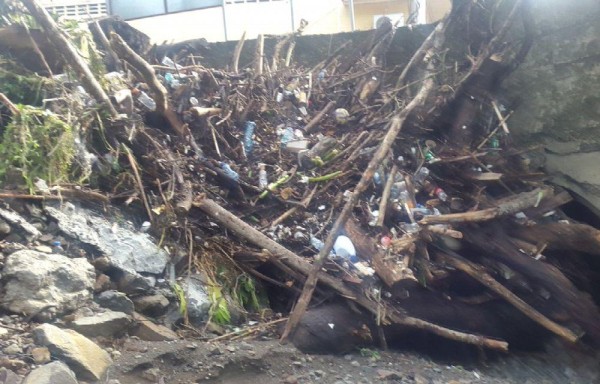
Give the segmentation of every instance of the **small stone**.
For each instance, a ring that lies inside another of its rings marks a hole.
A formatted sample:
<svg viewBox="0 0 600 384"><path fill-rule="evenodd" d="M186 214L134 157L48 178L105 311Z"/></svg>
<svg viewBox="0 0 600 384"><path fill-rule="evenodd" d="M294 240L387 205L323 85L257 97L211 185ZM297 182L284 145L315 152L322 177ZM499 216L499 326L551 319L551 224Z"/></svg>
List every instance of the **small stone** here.
<svg viewBox="0 0 600 384"><path fill-rule="evenodd" d="M10 355L17 355L22 353L23 351L21 347L19 345L15 344L10 344L10 345L4 348L3 351L5 354Z"/></svg>
<svg viewBox="0 0 600 384"><path fill-rule="evenodd" d="M102 273L98 275L94 284L94 292L98 293L101 292L109 290L111 287L111 282L110 277Z"/></svg>
<svg viewBox="0 0 600 384"><path fill-rule="evenodd" d="M186 347L187 348L191 350L194 350L198 348L198 345L195 343L191 343L193 344L187 344Z"/></svg>
<svg viewBox="0 0 600 384"><path fill-rule="evenodd" d="M22 377L14 373L14 372L3 367L1 367L0 370L0 383L5 384L21 384L22 381Z"/></svg>
<svg viewBox="0 0 600 384"><path fill-rule="evenodd" d="M46 253L53 253L53 251L51 247L44 245L37 245L39 246L35 246L34 249L35 250L39 252Z"/></svg>
<svg viewBox="0 0 600 384"><path fill-rule="evenodd" d="M153 382L157 382L159 380L160 376L160 369L155 367L154 368L150 368L141 373L141 377L148 380Z"/></svg>
<svg viewBox="0 0 600 384"><path fill-rule="evenodd" d="M35 363L39 365L44 364L45 364L51 361L51 355L48 349L49 348L43 347L32 348L31 353L32 357Z"/></svg>
<svg viewBox="0 0 600 384"><path fill-rule="evenodd" d="M21 360L4 358L0 358L0 367L3 367L13 371L16 371L27 367L27 364Z"/></svg>
<svg viewBox="0 0 600 384"><path fill-rule="evenodd" d="M209 351L209 355L214 356L221 355L222 353L221 349L217 346L215 346Z"/></svg>
<svg viewBox="0 0 600 384"><path fill-rule="evenodd" d="M312 373L317 377L322 377L326 376L326 372L325 372L322 370L316 370Z"/></svg>
<svg viewBox="0 0 600 384"><path fill-rule="evenodd" d="M97 336L110 337L125 333L130 325L132 320L127 314L121 312L107 311L103 313L77 319L70 324L69 327L86 336L91 337L99 337Z"/></svg>
<svg viewBox="0 0 600 384"><path fill-rule="evenodd" d="M138 336L141 340L150 341L170 341L179 339L178 335L170 329L164 326L154 323L149 319L142 315L134 311L134 320L136 323L130 334L134 336Z"/></svg>
<svg viewBox="0 0 600 384"><path fill-rule="evenodd" d="M402 379L402 375L399 373L394 371L379 369L377 372L378 378L383 381L390 380L398 380Z"/></svg>
<svg viewBox="0 0 600 384"><path fill-rule="evenodd" d="M284 383L287 384L297 384L298 382L298 377L293 375L289 375L284 379Z"/></svg>
<svg viewBox="0 0 600 384"><path fill-rule="evenodd" d="M11 226L5 221L0 219L0 235L6 235L10 234L11 230Z"/></svg>
<svg viewBox="0 0 600 384"><path fill-rule="evenodd" d="M109 290L102 293L96 296L94 300L101 306L110 310L118 312L122 312L128 315L132 315L134 311L134 305L132 301L123 293L115 290Z"/></svg>
<svg viewBox="0 0 600 384"><path fill-rule="evenodd" d="M230 352L235 352L237 349L233 346L228 346L227 345L226 350Z"/></svg>
<svg viewBox="0 0 600 384"><path fill-rule="evenodd" d="M360 363L358 361L354 360L350 363L353 367L360 367Z"/></svg>
<svg viewBox="0 0 600 384"><path fill-rule="evenodd" d="M166 297L162 295L152 295L150 296L145 296L134 298L133 301L135 306L135 310L140 313L154 317L162 316L166 311L170 303Z"/></svg>
<svg viewBox="0 0 600 384"><path fill-rule="evenodd" d="M423 376L419 374L415 374L414 376L414 380L415 384L429 384L429 380Z"/></svg>
<svg viewBox="0 0 600 384"><path fill-rule="evenodd" d="M0 339L4 337L4 336L9 334L10 333L8 329L1 327L0 328Z"/></svg>
<svg viewBox="0 0 600 384"><path fill-rule="evenodd" d="M121 352L115 350L111 352L110 351L111 358L114 360L119 359L117 358L121 357Z"/></svg>

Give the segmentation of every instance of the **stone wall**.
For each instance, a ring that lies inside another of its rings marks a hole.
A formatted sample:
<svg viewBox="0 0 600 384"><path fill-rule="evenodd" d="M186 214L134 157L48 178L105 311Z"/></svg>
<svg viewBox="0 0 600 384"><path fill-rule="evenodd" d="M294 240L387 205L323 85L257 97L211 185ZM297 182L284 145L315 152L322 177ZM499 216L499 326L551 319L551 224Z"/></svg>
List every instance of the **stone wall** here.
<svg viewBox="0 0 600 384"><path fill-rule="evenodd" d="M567 188L576 194L581 202L600 213L600 10L600 0L565 1L561 0L532 1L536 35L535 42L525 62L504 85L508 101L518 106L508 123L517 144L524 147L541 144L545 153L545 169L551 176L553 182Z"/></svg>

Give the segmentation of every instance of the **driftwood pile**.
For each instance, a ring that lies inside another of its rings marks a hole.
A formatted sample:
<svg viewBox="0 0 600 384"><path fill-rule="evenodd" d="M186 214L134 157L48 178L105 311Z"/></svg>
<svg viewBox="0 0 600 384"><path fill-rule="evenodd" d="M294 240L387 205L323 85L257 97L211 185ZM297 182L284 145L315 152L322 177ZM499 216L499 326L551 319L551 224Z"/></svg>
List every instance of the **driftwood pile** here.
<svg viewBox="0 0 600 384"><path fill-rule="evenodd" d="M294 38L303 31L281 38L272 57L265 57L262 36L257 39L255 60L248 69L239 67L239 55L245 40L240 40L227 70L205 68L195 56L172 57L153 63L135 51L116 33L96 27L95 36L107 58L118 59L130 83L137 113L106 93L60 31L32 0L22 1L105 114L103 132L115 155L134 175L129 194L114 180L107 179L97 188L115 204L126 202L142 207L154 234L189 247L189 256L179 261L179 271L192 270L205 252L228 237L225 252L237 266L266 284L285 292L293 307L282 338L292 337L309 304L334 297L350 303L384 331L370 336L384 343L388 328L420 329L449 339L503 351L525 334L554 334L570 343L600 341L597 281L600 231L569 218L559 209L572 200L570 194L547 184L526 153L511 146L509 112L496 97L500 82L525 59L532 37L527 1L456 1L450 15L443 19L403 68L385 68L386 51L395 32L391 23L382 25L359 47L342 46L314 68L296 67L293 62ZM360 263L343 258L351 250L332 252L341 235L350 239ZM109 149L98 146L93 151L105 156Z"/></svg>

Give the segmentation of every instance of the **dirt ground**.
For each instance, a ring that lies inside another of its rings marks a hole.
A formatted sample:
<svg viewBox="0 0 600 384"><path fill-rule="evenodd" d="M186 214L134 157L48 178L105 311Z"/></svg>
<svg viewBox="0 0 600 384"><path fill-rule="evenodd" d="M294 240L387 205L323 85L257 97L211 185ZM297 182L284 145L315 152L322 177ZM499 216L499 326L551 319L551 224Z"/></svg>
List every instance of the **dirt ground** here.
<svg viewBox="0 0 600 384"><path fill-rule="evenodd" d="M341 356L303 354L291 346L279 344L277 340L269 339L214 343L187 340L168 342L147 342L131 339L118 348L120 353L110 373L108 382L115 379L121 384L138 384L213 383L234 384L249 383L272 384L280 383L293 384L315 383L338 384L379 383L458 384L480 383L487 384L513 383L518 384L559 383L585 384L600 383L600 359L558 347L549 347L542 353L514 354L510 356L491 359L486 362L468 366L440 361L435 361L412 352L364 350Z"/></svg>

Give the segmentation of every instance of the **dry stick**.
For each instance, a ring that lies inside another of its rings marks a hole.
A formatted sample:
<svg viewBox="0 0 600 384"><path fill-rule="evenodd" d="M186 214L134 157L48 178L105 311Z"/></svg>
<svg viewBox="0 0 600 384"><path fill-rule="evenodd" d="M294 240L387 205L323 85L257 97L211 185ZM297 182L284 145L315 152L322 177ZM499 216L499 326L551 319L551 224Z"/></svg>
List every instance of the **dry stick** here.
<svg viewBox="0 0 600 384"><path fill-rule="evenodd" d="M127 44L119 35L113 32L111 35L111 44L116 53L138 71L148 85L155 98L157 112L159 112L169 123L171 127L179 136L183 137L187 134L183 124L179 119L175 112L169 108L169 102L167 90L157 78L154 70L152 66L132 49Z"/></svg>
<svg viewBox="0 0 600 384"><path fill-rule="evenodd" d="M296 43L296 41L294 40L290 42L290 43L287 50L285 62L285 66L287 69L290 65L293 53Z"/></svg>
<svg viewBox="0 0 600 384"><path fill-rule="evenodd" d="M373 157L369 163L361 178L332 228L323 247L314 263L311 271L305 283L302 294L298 300L290 316L281 339L284 342L292 332L293 332L307 308L317 283L317 277L319 272L332 249L335 241L340 231L349 217L361 194L367 189L376 169L386 156L405 122L408 115L416 108L423 105L427 97L433 88L434 84L432 80L428 80L423 83L422 88L415 97L398 115L393 118L387 133Z"/></svg>
<svg viewBox="0 0 600 384"><path fill-rule="evenodd" d="M388 203L391 193L392 187L394 183L396 174L398 170L397 164L394 164L388 176L388 179L385 186L382 194L381 201L379 207L379 216L377 217L376 226L381 227L383 226Z"/></svg>
<svg viewBox="0 0 600 384"><path fill-rule="evenodd" d="M495 100L492 100L492 105L495 112L505 133L506 134L510 134L510 132L506 123L506 119L502 114Z"/></svg>
<svg viewBox="0 0 600 384"><path fill-rule="evenodd" d="M97 36L105 50L111 58L115 65L115 71L122 71L122 66L120 62L119 58L112 48L109 41L97 20L95 20L89 24L90 30L93 30Z"/></svg>
<svg viewBox="0 0 600 384"><path fill-rule="evenodd" d="M579 336L574 333L570 330L552 321L525 302L501 284L475 264L463 258L459 255L451 251L444 250L444 252L435 252L436 256L448 264L470 276L500 296L532 320L557 335L573 343L579 339Z"/></svg>
<svg viewBox="0 0 600 384"><path fill-rule="evenodd" d="M263 71L263 66L264 44L264 35L260 34L259 34L257 38L256 44L255 59L255 76L258 76L262 75Z"/></svg>
<svg viewBox="0 0 600 384"><path fill-rule="evenodd" d="M336 106L336 102L334 101L330 101L316 116L311 119L304 128L305 133L310 133L317 124L324 118L326 114L330 111Z"/></svg>
<svg viewBox="0 0 600 384"><path fill-rule="evenodd" d="M0 103L4 104L11 112L12 113L15 115L19 114L19 110L5 94L0 92Z"/></svg>
<svg viewBox="0 0 600 384"><path fill-rule="evenodd" d="M193 205L201 210L217 222L230 230L241 238L269 252L273 262L281 263L304 275L308 275L313 272L313 266L307 261L271 239L246 223L211 199L204 198L194 202ZM386 321L391 321L398 324L428 331L443 337L458 341L472 344L483 347L506 351L509 345L504 341L491 339L483 336L474 335L452 330L423 320L407 316L396 311L389 307L386 313ZM356 296L356 293L351 290L340 280L321 271L317 271L320 282L337 292L340 296L354 301L376 316L380 311L380 306L363 295Z"/></svg>
<svg viewBox="0 0 600 384"><path fill-rule="evenodd" d="M112 104L107 94L105 93L100 84L95 78L88 65L80 55L75 48L64 35L56 23L44 8L43 8L34 0L21 0L39 25L41 25L45 31L48 38L62 56L67 64L77 73L83 86L96 100L100 104L106 107L112 118L118 118L118 113Z"/></svg>
<svg viewBox="0 0 600 384"><path fill-rule="evenodd" d="M240 39L237 43L235 48L232 60L232 71L237 74L239 71L239 60L242 49L245 42L246 35L246 31L244 31Z"/></svg>
<svg viewBox="0 0 600 384"><path fill-rule="evenodd" d="M519 194L511 198L495 207L481 210L462 213L426 216L418 223L422 225L432 224L451 223L474 222L488 221L499 217L517 213L527 208L534 207L540 202L541 198L549 197L552 193L548 190L543 190L538 188L532 191Z"/></svg>
<svg viewBox="0 0 600 384"><path fill-rule="evenodd" d="M133 170L136 182L138 186L140 194L142 198L143 203L147 212L148 217L151 222L154 222L154 218L152 214L152 211L145 193L144 186L137 166L136 161L131 151L127 146L123 144L123 148L124 148L131 166Z"/></svg>

